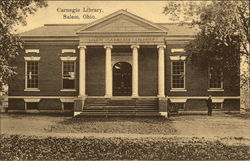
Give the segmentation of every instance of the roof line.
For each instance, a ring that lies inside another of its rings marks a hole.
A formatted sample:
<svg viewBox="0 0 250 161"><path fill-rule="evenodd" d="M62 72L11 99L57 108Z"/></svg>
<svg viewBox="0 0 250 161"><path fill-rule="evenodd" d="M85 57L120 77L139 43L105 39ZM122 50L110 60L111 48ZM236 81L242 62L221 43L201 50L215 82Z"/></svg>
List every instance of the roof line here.
<svg viewBox="0 0 250 161"><path fill-rule="evenodd" d="M86 25L86 22L84 25L84 23L80 23L74 24L75 23L71 24L44 24L44 26L73 26Z"/></svg>
<svg viewBox="0 0 250 161"><path fill-rule="evenodd" d="M72 23L74 24L44 24L44 26L77 26L82 25L86 25L89 23L74 23L76 24ZM165 25L169 25L167 24L172 25L176 25L180 24L180 25L184 24L191 25L191 23L181 23L173 22L169 22L163 23L165 22L157 23L153 22L154 24Z"/></svg>
<svg viewBox="0 0 250 161"><path fill-rule="evenodd" d="M153 26L153 27L166 32L168 30L165 27L158 25L155 23L143 18L129 12L126 10L123 9L119 10L108 15L97 20L90 23L85 26L82 27L78 29L77 34L81 33L82 31L87 29L98 24L113 18L122 14L127 15L125 16L131 17L140 21L149 25Z"/></svg>

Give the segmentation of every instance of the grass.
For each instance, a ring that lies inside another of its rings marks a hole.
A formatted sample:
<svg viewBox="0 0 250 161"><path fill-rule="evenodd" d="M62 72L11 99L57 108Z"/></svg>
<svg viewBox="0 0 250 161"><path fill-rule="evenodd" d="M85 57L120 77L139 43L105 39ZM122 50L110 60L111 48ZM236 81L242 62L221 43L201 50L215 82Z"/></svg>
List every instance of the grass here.
<svg viewBox="0 0 250 161"><path fill-rule="evenodd" d="M48 137L44 138L34 137L27 137L15 135L8 136L3 134L1 137L1 160L75 160L101 160L99 159L108 160L136 160L134 159L143 160L232 160L230 159L245 160L250 159L250 151L248 146L244 145L228 145L224 144L218 140L216 141L210 141L198 138L192 138L186 141L177 140L174 138L139 138L141 139L133 138L101 138L88 137L80 138L62 138Z"/></svg>
<svg viewBox="0 0 250 161"><path fill-rule="evenodd" d="M77 133L115 133L136 134L175 134L176 130L172 127L172 124L170 120L162 117L107 117L109 118L101 117L78 117L74 118L69 118L54 125L47 129L48 132L54 132Z"/></svg>

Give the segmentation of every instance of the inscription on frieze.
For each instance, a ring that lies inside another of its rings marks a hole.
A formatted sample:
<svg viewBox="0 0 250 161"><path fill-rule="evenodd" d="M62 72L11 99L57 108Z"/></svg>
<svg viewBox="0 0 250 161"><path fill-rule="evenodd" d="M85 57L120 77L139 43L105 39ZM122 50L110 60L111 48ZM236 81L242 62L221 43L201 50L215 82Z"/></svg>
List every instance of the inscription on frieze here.
<svg viewBox="0 0 250 161"><path fill-rule="evenodd" d="M84 41L93 42L136 42L155 41L156 39L152 37L146 38L148 37L109 37L111 38L107 37L104 38L100 37L94 37L92 38L88 38Z"/></svg>
<svg viewBox="0 0 250 161"><path fill-rule="evenodd" d="M163 43L164 41L164 37L118 37L114 36L116 37L81 37L80 40L81 43L92 44L101 44L106 43L121 44L128 43L126 44L137 43L143 44L158 43Z"/></svg>

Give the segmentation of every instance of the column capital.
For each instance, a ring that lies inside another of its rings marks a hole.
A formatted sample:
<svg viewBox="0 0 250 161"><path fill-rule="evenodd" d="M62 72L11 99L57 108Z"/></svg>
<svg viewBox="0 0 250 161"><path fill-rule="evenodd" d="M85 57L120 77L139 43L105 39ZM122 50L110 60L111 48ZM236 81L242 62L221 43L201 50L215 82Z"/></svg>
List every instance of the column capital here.
<svg viewBox="0 0 250 161"><path fill-rule="evenodd" d="M84 45L79 45L78 48L82 48L86 49L88 47Z"/></svg>
<svg viewBox="0 0 250 161"><path fill-rule="evenodd" d="M138 50L139 46L140 45L131 45L131 48L134 48L132 49L137 48Z"/></svg>
<svg viewBox="0 0 250 161"><path fill-rule="evenodd" d="M166 48L166 45L157 45L157 48Z"/></svg>
<svg viewBox="0 0 250 161"><path fill-rule="evenodd" d="M112 49L114 47L111 45L105 45L104 47L105 49L108 48Z"/></svg>

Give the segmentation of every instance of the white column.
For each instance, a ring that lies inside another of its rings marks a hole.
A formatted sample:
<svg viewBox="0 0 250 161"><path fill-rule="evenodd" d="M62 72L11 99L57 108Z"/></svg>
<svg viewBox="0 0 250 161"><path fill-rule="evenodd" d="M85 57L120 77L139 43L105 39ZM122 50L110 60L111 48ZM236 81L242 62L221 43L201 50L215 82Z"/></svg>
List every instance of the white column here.
<svg viewBox="0 0 250 161"><path fill-rule="evenodd" d="M133 49L133 53L132 53L133 55L132 60L133 58L132 71L132 97L138 97L138 50L139 46L137 45L132 45L131 48Z"/></svg>
<svg viewBox="0 0 250 161"><path fill-rule="evenodd" d="M164 58L164 48L167 46L163 45L159 45L158 47L157 45L158 51L158 97L165 97L165 70L164 70L165 68L164 63L165 65Z"/></svg>
<svg viewBox="0 0 250 161"><path fill-rule="evenodd" d="M78 46L79 49L80 47L79 62L79 97L85 97L85 86L86 82L85 84L86 68L85 55L86 51L85 53L86 46Z"/></svg>
<svg viewBox="0 0 250 161"><path fill-rule="evenodd" d="M105 81L106 86L105 93L105 97L109 97L108 98L112 97L112 73L111 58L111 52L112 46L104 46L104 47L106 50L106 70L105 74L106 72Z"/></svg>

